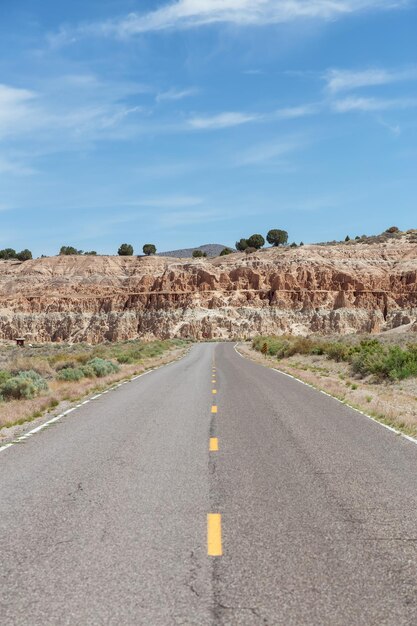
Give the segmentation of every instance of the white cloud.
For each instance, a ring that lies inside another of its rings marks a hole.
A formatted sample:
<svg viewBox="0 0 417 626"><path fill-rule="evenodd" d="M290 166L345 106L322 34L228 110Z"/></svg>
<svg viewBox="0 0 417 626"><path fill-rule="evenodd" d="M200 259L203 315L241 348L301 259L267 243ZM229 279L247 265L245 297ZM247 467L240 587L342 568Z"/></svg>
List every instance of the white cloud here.
<svg viewBox="0 0 417 626"><path fill-rule="evenodd" d="M157 102L166 101L173 101L180 100L197 95L200 92L195 88L184 89L182 90L173 88L167 91L159 93L156 97Z"/></svg>
<svg viewBox="0 0 417 626"><path fill-rule="evenodd" d="M378 124L379 124L384 128L388 130L391 134L397 137L401 134L401 126L398 124L394 124L390 123L383 119L379 117L377 119Z"/></svg>
<svg viewBox="0 0 417 626"><path fill-rule="evenodd" d="M316 114L321 109L321 104L313 103L309 104L290 107L279 109L275 112L277 117L283 119L294 119L308 116Z"/></svg>
<svg viewBox="0 0 417 626"><path fill-rule="evenodd" d="M3 174L22 176L29 176L35 174L36 170L28 166L14 160L10 160L4 157L0 157L0 175Z"/></svg>
<svg viewBox="0 0 417 626"><path fill-rule="evenodd" d="M137 206L143 206L157 208L166 208L189 207L197 206L203 204L203 199L199 197L191 196L167 196L165 197L158 197L154 198L142 199L131 203Z"/></svg>
<svg viewBox="0 0 417 626"><path fill-rule="evenodd" d="M337 100L332 103L332 107L336 112L343 113L354 111L373 112L394 109L403 109L412 108L417 106L417 99L409 99L405 98L391 99L356 97L352 96L341 100Z"/></svg>
<svg viewBox="0 0 417 626"><path fill-rule="evenodd" d="M278 162L291 153L298 150L306 144L296 139L287 139L285 140L277 140L265 143L258 144L241 153L235 162L239 166L244 166L265 163Z"/></svg>
<svg viewBox="0 0 417 626"><path fill-rule="evenodd" d="M201 130L210 129L219 129L241 125L260 119L259 116L252 114L248 114L240 112L224 112L214 116L202 117L194 117L189 120L189 125L193 128Z"/></svg>
<svg viewBox="0 0 417 626"><path fill-rule="evenodd" d="M36 94L29 90L17 88L2 84L0 84L0 137L13 134L19 127L25 129L27 126L27 122L31 112L31 103L36 99Z"/></svg>
<svg viewBox="0 0 417 626"><path fill-rule="evenodd" d="M211 222L216 222L224 220L229 218L224 213L217 210L213 210L201 209L203 210L187 211L178 211L166 213L159 216L158 220L160 225L165 228L174 228L179 226L197 224L201 224Z"/></svg>
<svg viewBox="0 0 417 626"><path fill-rule="evenodd" d="M343 91L348 91L363 87L383 85L417 78L417 68L397 70L388 70L381 68L373 68L375 69L353 70L330 69L323 75L327 83L327 89L333 94Z"/></svg>
<svg viewBox="0 0 417 626"><path fill-rule="evenodd" d="M309 19L322 20L333 20L343 16L370 10L382 10L395 9L408 4L409 0L178 0L162 6L156 10L141 14L133 13L120 19L83 25L75 29L63 29L49 38L52 45L60 45L76 41L79 36L110 36L122 38L128 38L142 33L176 29L192 28L217 23L233 24L241 26L254 25L258 26Z"/></svg>

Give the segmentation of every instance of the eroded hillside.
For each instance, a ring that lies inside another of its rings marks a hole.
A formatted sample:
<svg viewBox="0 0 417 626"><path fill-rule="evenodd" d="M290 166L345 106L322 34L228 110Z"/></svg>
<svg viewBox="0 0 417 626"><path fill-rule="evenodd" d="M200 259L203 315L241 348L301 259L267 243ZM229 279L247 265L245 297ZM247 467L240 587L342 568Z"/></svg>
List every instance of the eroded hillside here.
<svg viewBox="0 0 417 626"><path fill-rule="evenodd" d="M7 339L24 336L33 341L82 341L95 342L142 337L189 337L198 339L248 337L258 334L288 333L307 334L312 332L323 333L375 332L404 325L417 325L417 244L406 235L398 239L374 244L362 243L327 246L312 245L294 249L271 249L249 255L235 254L210 260L184 260L158 257L142 258L130 257L84 256L43 258L25 262L0 261L0 338Z"/></svg>

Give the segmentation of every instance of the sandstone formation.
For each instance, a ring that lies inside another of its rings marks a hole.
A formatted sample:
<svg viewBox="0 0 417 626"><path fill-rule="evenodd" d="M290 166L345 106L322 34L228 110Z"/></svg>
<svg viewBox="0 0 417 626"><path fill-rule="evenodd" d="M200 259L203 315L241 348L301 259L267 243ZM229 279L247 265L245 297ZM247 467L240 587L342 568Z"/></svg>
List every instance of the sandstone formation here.
<svg viewBox="0 0 417 626"><path fill-rule="evenodd" d="M235 254L210 260L185 260L157 257L144 258L128 257L84 256L43 258L25 262L0 261L0 339L12 339L22 335L33 341L86 341L92 343L141 337L187 337L199 339L249 337L259 334L290 334L376 332L406 325L417 330L417 244L405 235L399 239L375 244L357 243L326 246L310 245L294 249L269 249L251 255Z"/></svg>

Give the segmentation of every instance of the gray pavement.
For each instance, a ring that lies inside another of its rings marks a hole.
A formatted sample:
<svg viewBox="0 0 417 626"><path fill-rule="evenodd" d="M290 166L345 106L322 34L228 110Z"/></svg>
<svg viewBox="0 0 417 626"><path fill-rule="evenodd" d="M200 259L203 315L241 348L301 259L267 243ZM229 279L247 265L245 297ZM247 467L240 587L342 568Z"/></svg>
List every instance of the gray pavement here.
<svg viewBox="0 0 417 626"><path fill-rule="evenodd" d="M82 407L40 433L0 453L0 625L169 625L173 624L316 625L417 624L417 446L320 393L237 355L232 344L197 344L185 358L115 390ZM207 513L221 513L223 556L207 556ZM209 452L209 437L219 437L219 452ZM213 357L216 365L216 385L210 381ZM218 414L210 413L213 402L218 405Z"/></svg>

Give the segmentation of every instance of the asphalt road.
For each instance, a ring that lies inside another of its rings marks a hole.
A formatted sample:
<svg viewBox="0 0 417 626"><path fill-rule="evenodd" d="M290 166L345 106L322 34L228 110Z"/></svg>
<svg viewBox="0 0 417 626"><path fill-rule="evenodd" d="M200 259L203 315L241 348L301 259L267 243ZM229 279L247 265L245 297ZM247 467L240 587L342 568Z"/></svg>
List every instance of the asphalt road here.
<svg viewBox="0 0 417 626"><path fill-rule="evenodd" d="M315 625L417 625L417 446L320 393L237 355L231 344L197 344L184 359L149 374L91 401L41 432L0 453L0 625L168 625L174 624Z"/></svg>

